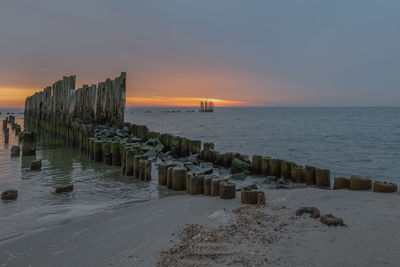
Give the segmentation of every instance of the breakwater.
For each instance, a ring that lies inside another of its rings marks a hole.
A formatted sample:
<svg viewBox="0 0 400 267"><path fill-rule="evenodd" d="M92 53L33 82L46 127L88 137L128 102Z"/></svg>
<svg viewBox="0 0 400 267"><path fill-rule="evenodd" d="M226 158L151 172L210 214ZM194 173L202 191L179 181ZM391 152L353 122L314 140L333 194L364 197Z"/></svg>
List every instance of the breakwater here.
<svg viewBox="0 0 400 267"><path fill-rule="evenodd" d="M187 190L191 192L208 192L208 186L213 184L213 180L221 182L222 177L206 177L203 172L205 168L201 168L200 172L191 170L200 162L209 162L217 166L221 166L234 172L274 177L283 183L303 183L307 185L331 188L331 175L329 170L310 166L303 166L294 162L268 157L255 155L251 160L245 155L238 153L221 153L215 150L213 143L207 143L202 146L201 141L184 138L165 133L152 132L144 125L139 125L123 122L123 116L125 108L125 73L113 80L108 79L97 86L84 86L80 89L75 90L69 87L75 87L74 76L68 77L47 88L42 92L28 98L26 102L25 118L27 125L30 123L66 139L71 144L82 149L91 159L113 165L120 166L123 173L147 181L152 180L152 159L160 152L172 155L175 166L171 166L161 173L159 167L159 183L165 186L165 179L160 179L160 175L166 177L168 187L177 190ZM354 190L372 190L372 180L355 176L350 178L341 177L334 180L334 189L347 188ZM385 191L390 192L397 191L397 185L382 183L373 183L379 192ZM176 159L196 155L200 161L193 161L189 164ZM232 192L235 188L227 181L222 181L227 191ZM62 103L57 95L64 95L69 100ZM184 176L182 169L173 170L184 166L187 171ZM54 114L58 114L64 120L57 120ZM106 103L111 103L112 108L105 108Z"/></svg>

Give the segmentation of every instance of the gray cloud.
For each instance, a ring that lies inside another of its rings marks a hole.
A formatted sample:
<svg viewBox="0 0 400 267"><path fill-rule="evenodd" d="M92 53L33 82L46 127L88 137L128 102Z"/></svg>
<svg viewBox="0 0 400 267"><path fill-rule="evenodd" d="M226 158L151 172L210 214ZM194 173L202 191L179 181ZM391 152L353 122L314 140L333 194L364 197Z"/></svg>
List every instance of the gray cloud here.
<svg viewBox="0 0 400 267"><path fill-rule="evenodd" d="M302 1L262 0L207 0L197 1L183 0L163 1L143 0L139 1L73 0L60 2L51 0L19 1L3 0L0 7L0 86L44 86L64 74L77 74L80 82L94 82L124 70L132 79L128 86L134 86L134 79L140 79L140 74L177 73L208 71L252 75L278 85L273 93L292 96L289 101L281 100L271 104L285 105L400 105L400 18L398 14L400 2L395 0L379 1L366 0L328 1L306 0ZM254 94L254 101L262 105L264 96L272 92L261 82L250 85L243 93L247 99ZM245 89L232 87L232 91L237 96ZM143 93L140 88L128 88Z"/></svg>

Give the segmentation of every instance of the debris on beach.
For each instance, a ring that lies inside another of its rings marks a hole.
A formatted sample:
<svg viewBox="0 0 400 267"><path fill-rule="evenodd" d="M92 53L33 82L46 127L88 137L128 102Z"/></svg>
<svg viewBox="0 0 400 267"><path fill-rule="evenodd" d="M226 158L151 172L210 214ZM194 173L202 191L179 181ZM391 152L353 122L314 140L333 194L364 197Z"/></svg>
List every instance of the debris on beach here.
<svg viewBox="0 0 400 267"><path fill-rule="evenodd" d="M302 207L296 211L296 216L301 216L306 213L306 214L310 214L310 217L313 218L318 218L320 217L320 213L319 209L318 209L314 207Z"/></svg>
<svg viewBox="0 0 400 267"><path fill-rule="evenodd" d="M332 215L332 214L328 214L320 217L320 221L324 224L328 225L329 226L345 226L345 225L342 218L338 218Z"/></svg>
<svg viewBox="0 0 400 267"><path fill-rule="evenodd" d="M291 240L289 230L294 222L287 219L287 217L276 214L272 214L264 208L266 206L242 206L231 211L235 219L234 221L229 220L224 224L217 227L212 227L196 224L190 224L180 231L178 235L178 240L174 241L171 249L162 252L158 266L208 266L213 265L230 266L256 266L268 264L276 264L282 261L280 257L269 253L268 247L275 245L283 240ZM281 211L281 209L275 208L274 210Z"/></svg>

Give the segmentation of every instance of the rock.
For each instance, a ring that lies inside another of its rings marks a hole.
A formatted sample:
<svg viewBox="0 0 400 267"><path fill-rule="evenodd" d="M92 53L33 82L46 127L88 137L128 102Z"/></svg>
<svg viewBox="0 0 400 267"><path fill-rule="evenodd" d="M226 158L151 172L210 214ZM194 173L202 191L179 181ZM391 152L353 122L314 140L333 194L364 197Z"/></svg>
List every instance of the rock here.
<svg viewBox="0 0 400 267"><path fill-rule="evenodd" d="M301 216L305 213L310 215L311 218L318 218L320 217L320 213L319 209L318 209L314 207L302 207L296 211L296 216Z"/></svg>
<svg viewBox="0 0 400 267"><path fill-rule="evenodd" d="M320 220L321 222L329 226L345 226L342 218L338 218L332 215L333 214L330 214L322 216L321 215Z"/></svg>
<svg viewBox="0 0 400 267"><path fill-rule="evenodd" d="M211 174L213 172L213 168L202 168L201 166L197 166L192 164L189 164L184 166L188 169L188 171L192 172L197 175Z"/></svg>
<svg viewBox="0 0 400 267"><path fill-rule="evenodd" d="M6 200L16 200L18 196L18 191L16 190L8 190L3 192L2 191L1 198L1 199Z"/></svg>
<svg viewBox="0 0 400 267"><path fill-rule="evenodd" d="M291 188L287 185L281 184L276 184L275 187L275 189L289 189Z"/></svg>
<svg viewBox="0 0 400 267"><path fill-rule="evenodd" d="M31 162L30 163L30 170L33 171L39 171L41 170L42 160L35 160Z"/></svg>
<svg viewBox="0 0 400 267"><path fill-rule="evenodd" d="M172 184L173 190L177 191L180 190L185 190L186 188L186 175L187 171L186 168L182 167L174 167L172 170Z"/></svg>
<svg viewBox="0 0 400 267"><path fill-rule="evenodd" d="M190 143L190 148L191 154L199 154L201 150L201 141L195 140L191 140Z"/></svg>
<svg viewBox="0 0 400 267"><path fill-rule="evenodd" d="M219 185L219 195L221 199L232 199L236 197L236 185L233 183L222 181Z"/></svg>
<svg viewBox="0 0 400 267"><path fill-rule="evenodd" d="M330 170L324 169L322 169L316 168L316 174L315 172L316 178L316 184L317 186L326 187L330 187Z"/></svg>
<svg viewBox="0 0 400 267"><path fill-rule="evenodd" d="M202 175L196 175L190 178L190 194L192 195L203 194L204 192L204 176Z"/></svg>
<svg viewBox="0 0 400 267"><path fill-rule="evenodd" d="M252 159L251 170L253 174L261 174L261 168L262 156L258 155L253 155Z"/></svg>
<svg viewBox="0 0 400 267"><path fill-rule="evenodd" d="M252 189L258 189L257 185L256 184L252 184L252 185L247 186Z"/></svg>
<svg viewBox="0 0 400 267"><path fill-rule="evenodd" d="M242 173L234 173L233 175L232 173L231 179L234 180L245 180L246 178L246 174Z"/></svg>
<svg viewBox="0 0 400 267"><path fill-rule="evenodd" d="M315 185L316 181L315 175L316 173L316 168L311 166L305 166L304 178L306 185Z"/></svg>
<svg viewBox="0 0 400 267"><path fill-rule="evenodd" d="M152 147L158 152L159 152L163 151L164 147L164 146L158 138L152 138L146 141L145 145Z"/></svg>
<svg viewBox="0 0 400 267"><path fill-rule="evenodd" d="M55 192L57 193L72 192L74 188L74 185L72 184L68 184L68 185L56 187Z"/></svg>
<svg viewBox="0 0 400 267"><path fill-rule="evenodd" d="M373 191L375 192L388 193L397 192L397 185L392 183L388 183L379 181L374 181L373 186Z"/></svg>
<svg viewBox="0 0 400 267"><path fill-rule="evenodd" d="M20 147L18 146L12 146L11 153L11 157L19 157L20 155Z"/></svg>
<svg viewBox="0 0 400 267"><path fill-rule="evenodd" d="M335 190L340 189L350 189L350 179L342 177L337 177L335 178L334 179L334 185L333 189Z"/></svg>
<svg viewBox="0 0 400 267"><path fill-rule="evenodd" d="M239 159L236 158L232 161L231 168L232 173L242 173L242 172L250 170L251 165Z"/></svg>
<svg viewBox="0 0 400 267"><path fill-rule="evenodd" d="M372 180L369 178L363 178L353 175L350 179L350 189L353 190L371 190L372 188Z"/></svg>
<svg viewBox="0 0 400 267"><path fill-rule="evenodd" d="M204 143L204 150L213 150L214 148L214 143Z"/></svg>

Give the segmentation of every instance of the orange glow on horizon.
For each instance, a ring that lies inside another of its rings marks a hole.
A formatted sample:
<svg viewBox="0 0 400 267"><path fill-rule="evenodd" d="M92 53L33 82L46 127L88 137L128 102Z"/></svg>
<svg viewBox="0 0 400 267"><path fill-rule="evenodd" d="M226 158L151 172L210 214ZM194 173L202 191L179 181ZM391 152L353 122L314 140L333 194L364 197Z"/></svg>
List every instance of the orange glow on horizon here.
<svg viewBox="0 0 400 267"><path fill-rule="evenodd" d="M0 108L23 108L24 106L26 97L31 95L41 90L34 89L30 88L16 88L4 87L0 87Z"/></svg>
<svg viewBox="0 0 400 267"><path fill-rule="evenodd" d="M156 96L154 97L127 97L127 106L131 107L132 106L164 106L187 107L196 107L200 106L200 101L213 101L216 106L238 106L249 105L250 103L242 101L229 100L217 99L212 99L189 97L170 97Z"/></svg>

